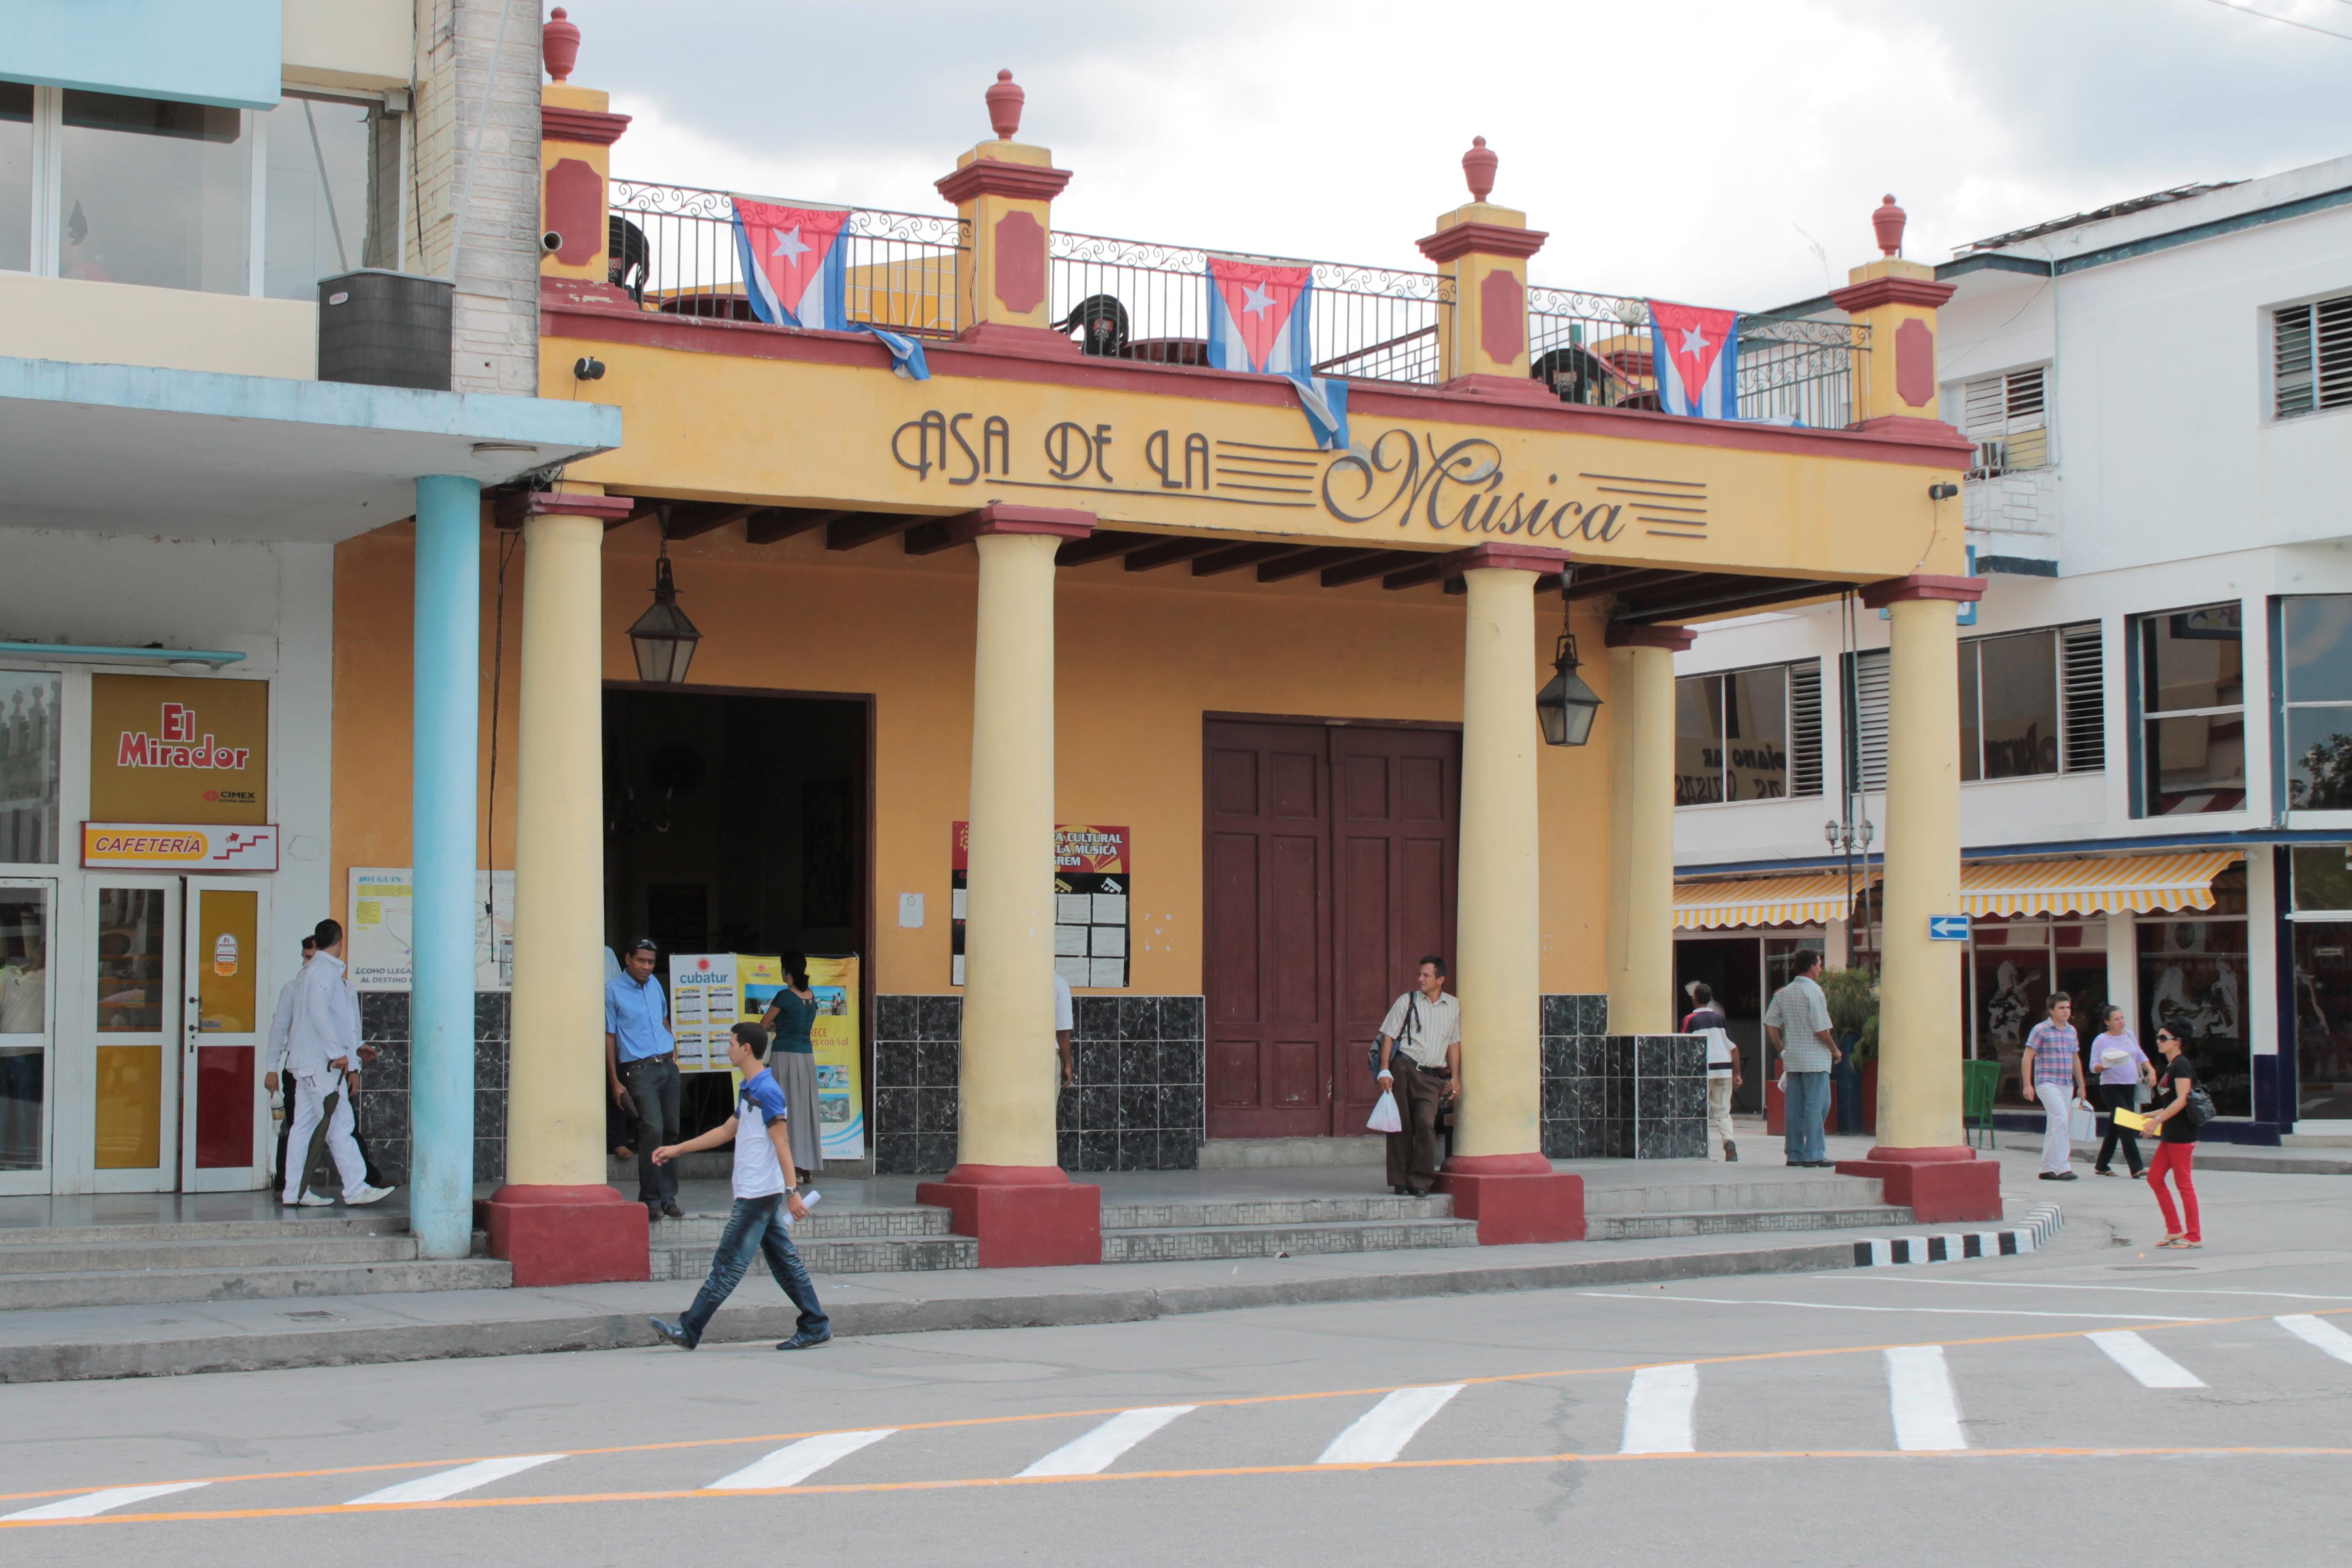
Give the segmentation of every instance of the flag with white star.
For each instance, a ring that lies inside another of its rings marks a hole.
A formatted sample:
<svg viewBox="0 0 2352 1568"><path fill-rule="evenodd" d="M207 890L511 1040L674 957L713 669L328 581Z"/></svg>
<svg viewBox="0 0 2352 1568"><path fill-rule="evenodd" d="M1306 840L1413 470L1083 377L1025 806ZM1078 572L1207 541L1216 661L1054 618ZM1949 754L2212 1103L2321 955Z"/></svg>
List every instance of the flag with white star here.
<svg viewBox="0 0 2352 1568"><path fill-rule="evenodd" d="M852 317L847 306L850 249L845 236L853 215L850 209L794 205L737 196L731 198L738 258L751 310L757 320L771 325L817 331L869 331L889 350L898 374L916 379L929 378L921 346L910 336Z"/></svg>
<svg viewBox="0 0 2352 1568"><path fill-rule="evenodd" d="M1713 418L1738 418L1737 385L1738 312L1730 310L1717 310L1651 300L1649 308L1660 408L1666 413Z"/></svg>
<svg viewBox="0 0 2352 1568"><path fill-rule="evenodd" d="M1318 445L1328 450L1348 446L1345 380L1315 376L1312 335L1312 267L1210 255L1205 262L1208 300L1206 356L1213 368L1280 376L1293 383Z"/></svg>

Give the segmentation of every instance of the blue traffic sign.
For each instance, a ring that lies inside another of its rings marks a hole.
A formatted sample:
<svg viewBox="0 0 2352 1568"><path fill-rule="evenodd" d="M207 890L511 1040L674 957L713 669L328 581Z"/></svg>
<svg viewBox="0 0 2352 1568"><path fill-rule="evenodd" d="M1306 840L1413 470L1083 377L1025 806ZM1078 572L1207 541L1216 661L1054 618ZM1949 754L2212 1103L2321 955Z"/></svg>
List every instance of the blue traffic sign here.
<svg viewBox="0 0 2352 1568"><path fill-rule="evenodd" d="M1967 942L1970 933L1970 917L1963 914L1929 916L1928 933L1931 940L1941 942Z"/></svg>

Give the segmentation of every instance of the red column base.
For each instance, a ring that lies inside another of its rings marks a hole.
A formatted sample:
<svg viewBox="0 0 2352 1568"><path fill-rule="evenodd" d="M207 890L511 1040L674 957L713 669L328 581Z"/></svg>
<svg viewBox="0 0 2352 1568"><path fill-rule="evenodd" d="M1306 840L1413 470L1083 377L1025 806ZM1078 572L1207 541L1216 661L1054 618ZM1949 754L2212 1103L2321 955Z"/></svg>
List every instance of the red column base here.
<svg viewBox="0 0 2352 1568"><path fill-rule="evenodd" d="M1013 1167L959 1164L940 1181L919 1184L915 1194L918 1203L949 1208L953 1233L977 1238L977 1266L987 1268L1090 1265L1102 1262L1099 1187L1072 1183L1059 1167Z"/></svg>
<svg viewBox="0 0 2352 1568"><path fill-rule="evenodd" d="M1920 1223L1996 1220L2002 1217L1999 1163L1977 1159L1974 1151L1966 1147L1905 1149L1877 1147L1863 1159L1839 1162L1836 1168L1841 1173L1879 1179L1886 1204L1910 1207Z"/></svg>
<svg viewBox="0 0 2352 1568"><path fill-rule="evenodd" d="M518 1288L649 1279L648 1215L644 1205L624 1199L608 1185L507 1185L477 1205L479 1220L488 1232L490 1255L511 1262Z"/></svg>
<svg viewBox="0 0 2352 1568"><path fill-rule="evenodd" d="M1435 1181L1434 1190L1453 1197L1455 1216L1476 1221L1478 1244L1485 1246L1584 1240L1587 1233L1582 1177L1577 1174L1553 1172L1542 1154L1457 1157L1449 1161Z"/></svg>

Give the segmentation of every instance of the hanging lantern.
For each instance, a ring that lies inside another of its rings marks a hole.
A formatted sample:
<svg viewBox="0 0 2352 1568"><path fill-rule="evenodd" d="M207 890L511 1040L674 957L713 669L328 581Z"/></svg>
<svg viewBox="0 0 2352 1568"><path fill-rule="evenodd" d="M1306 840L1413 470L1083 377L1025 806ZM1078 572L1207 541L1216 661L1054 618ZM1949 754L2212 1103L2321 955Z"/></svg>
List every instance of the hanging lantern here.
<svg viewBox="0 0 2352 1568"><path fill-rule="evenodd" d="M641 680L652 684L683 684L701 634L677 603L677 594L665 536L657 561L654 590L655 602L628 630Z"/></svg>
<svg viewBox="0 0 2352 1568"><path fill-rule="evenodd" d="M1556 746L1582 746L1588 742L1593 720L1602 700L1577 673L1579 663L1574 636L1563 631L1556 647L1555 675L1538 692L1535 702L1545 743Z"/></svg>

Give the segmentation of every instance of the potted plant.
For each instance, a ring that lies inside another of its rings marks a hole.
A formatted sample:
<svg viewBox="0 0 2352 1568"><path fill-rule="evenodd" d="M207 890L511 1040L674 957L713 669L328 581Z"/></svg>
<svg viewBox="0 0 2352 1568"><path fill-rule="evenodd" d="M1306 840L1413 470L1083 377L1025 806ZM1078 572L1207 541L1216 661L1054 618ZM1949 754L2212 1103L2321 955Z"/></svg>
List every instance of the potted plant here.
<svg viewBox="0 0 2352 1568"><path fill-rule="evenodd" d="M1822 983L1834 1033L1843 1056L1832 1071L1832 1079L1838 1131L1850 1134L1871 1131L1874 1121L1875 1058L1879 1021L1876 972L1861 967L1827 972Z"/></svg>

